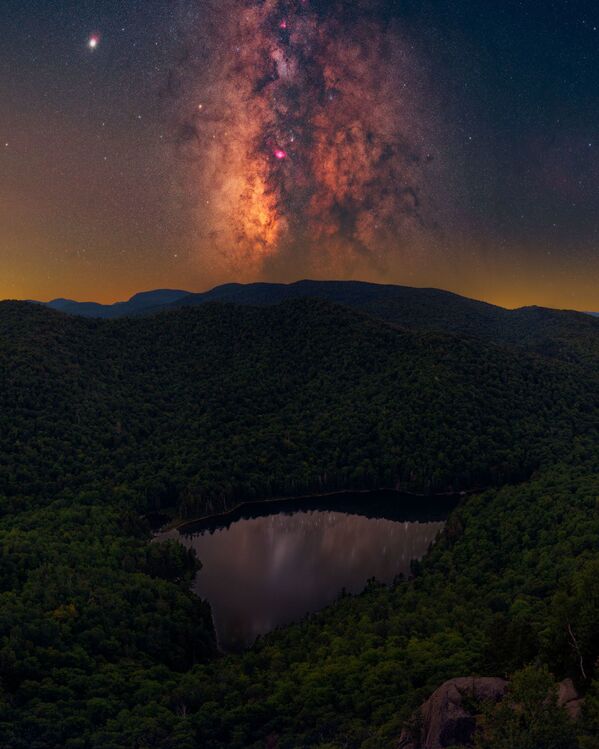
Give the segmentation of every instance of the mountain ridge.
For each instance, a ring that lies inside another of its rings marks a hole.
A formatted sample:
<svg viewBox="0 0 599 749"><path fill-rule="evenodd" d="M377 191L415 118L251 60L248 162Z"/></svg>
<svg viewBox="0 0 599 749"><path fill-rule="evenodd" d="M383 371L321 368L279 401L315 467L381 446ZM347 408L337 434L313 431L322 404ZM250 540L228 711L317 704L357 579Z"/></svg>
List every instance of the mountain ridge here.
<svg viewBox="0 0 599 749"><path fill-rule="evenodd" d="M351 308L378 320L412 331L465 335L496 344L512 346L565 360L599 360L599 318L582 312L528 306L511 310L439 289L377 284L360 281L321 281L303 280L288 284L259 282L250 284L229 283L198 294L166 289L137 293L127 302L105 305L55 300L45 306L67 314L90 318L116 319L152 316L213 303L260 307L277 305L288 300L312 298Z"/></svg>
<svg viewBox="0 0 599 749"><path fill-rule="evenodd" d="M154 313L176 306L192 306L209 301L226 299L231 301L239 300L243 303L268 303L275 303L275 299L289 298L297 292L301 295L320 291L345 289L384 293L391 291L397 293L434 295L443 298L464 300L480 307L508 312L517 312L521 310L540 309L588 315L599 316L599 312L581 311L565 308L546 307L541 305L525 305L514 308L508 308L436 287L416 287L400 284L382 284L358 280L315 280L306 278L289 283L267 282L254 282L245 284L237 282L221 284L201 292L194 292L182 289L159 288L135 293L129 299L106 304L89 300L81 301L60 297L44 302L36 300L27 300L74 315L105 317L121 316L142 311L146 313Z"/></svg>
<svg viewBox="0 0 599 749"><path fill-rule="evenodd" d="M49 308L69 314L85 317L90 317L108 319L120 317L138 313L149 306L172 303L188 295L188 291L172 289L156 289L137 293L125 301L119 301L112 304L103 304L91 301L81 302L66 298L59 297L48 302L36 302Z"/></svg>

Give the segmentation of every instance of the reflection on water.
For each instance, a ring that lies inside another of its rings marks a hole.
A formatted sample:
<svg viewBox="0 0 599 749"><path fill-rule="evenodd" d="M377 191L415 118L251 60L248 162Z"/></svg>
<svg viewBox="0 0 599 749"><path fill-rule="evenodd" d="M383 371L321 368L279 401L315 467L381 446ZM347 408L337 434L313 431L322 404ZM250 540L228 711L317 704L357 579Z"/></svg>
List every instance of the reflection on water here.
<svg viewBox="0 0 599 749"><path fill-rule="evenodd" d="M194 548L203 565L194 582L194 591L210 603L220 646L224 651L249 646L256 638L280 625L301 619L306 614L322 608L336 599L341 591L360 592L370 577L390 584L398 574L409 575L411 560L421 558L444 525L443 521L410 522L368 517L336 511L312 510L237 520L227 527L184 535L172 530L160 537L177 537L184 545Z"/></svg>

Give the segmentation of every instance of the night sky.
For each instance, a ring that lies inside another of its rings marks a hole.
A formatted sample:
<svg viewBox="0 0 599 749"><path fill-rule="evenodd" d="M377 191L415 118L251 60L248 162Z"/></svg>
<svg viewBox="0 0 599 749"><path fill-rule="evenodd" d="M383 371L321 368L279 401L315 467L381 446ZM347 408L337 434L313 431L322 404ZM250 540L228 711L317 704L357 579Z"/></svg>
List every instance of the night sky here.
<svg viewBox="0 0 599 749"><path fill-rule="evenodd" d="M443 288L511 307L529 304L599 310L599 5L596 0L527 2L477 0L376 2L307 0L179 0L42 2L3 0L0 10L0 297L48 299L59 296L108 302L157 286L199 291L225 281L351 278Z"/></svg>

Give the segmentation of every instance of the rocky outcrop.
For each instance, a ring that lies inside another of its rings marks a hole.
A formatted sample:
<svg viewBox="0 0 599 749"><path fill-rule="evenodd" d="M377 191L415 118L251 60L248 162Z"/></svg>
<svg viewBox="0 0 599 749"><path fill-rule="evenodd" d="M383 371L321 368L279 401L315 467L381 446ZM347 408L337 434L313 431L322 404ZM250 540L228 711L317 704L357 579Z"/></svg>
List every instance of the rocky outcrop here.
<svg viewBox="0 0 599 749"><path fill-rule="evenodd" d="M504 679L492 677L464 677L450 680L441 685L421 707L408 726L402 732L397 749L441 749L456 745L471 745L476 727L476 707L482 702L499 702L506 693L509 683ZM571 679L566 679L558 685L557 704L565 710L572 720L579 719L584 701L578 693Z"/></svg>
<svg viewBox="0 0 599 749"><path fill-rule="evenodd" d="M472 704L481 702L498 701L504 696L509 683L501 678L487 677L463 677L453 679L440 686L422 706L409 727L404 730L400 738L398 749L443 749L450 746L471 743L476 726L476 718L472 710Z"/></svg>
<svg viewBox="0 0 599 749"><path fill-rule="evenodd" d="M580 716L584 703L584 699L580 697L571 679L567 678L560 683L558 687L558 697L557 702L558 706L563 707L572 720L577 720Z"/></svg>

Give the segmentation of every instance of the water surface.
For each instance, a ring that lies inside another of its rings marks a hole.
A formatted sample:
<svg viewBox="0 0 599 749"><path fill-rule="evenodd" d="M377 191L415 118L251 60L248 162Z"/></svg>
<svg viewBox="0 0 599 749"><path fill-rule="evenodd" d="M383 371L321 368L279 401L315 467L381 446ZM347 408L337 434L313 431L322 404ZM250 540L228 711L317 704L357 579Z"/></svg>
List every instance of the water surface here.
<svg viewBox="0 0 599 749"><path fill-rule="evenodd" d="M345 500L316 500L300 503L266 503L242 508L233 516L226 516L161 534L160 538L175 538L188 547L194 548L203 566L193 584L194 591L210 603L220 648L233 650L249 646L257 637L277 627L297 620L332 603L343 589L354 594L363 590L368 579L372 577L389 584L399 575L409 575L411 561L422 557L443 527L446 508L431 504L432 500L407 498L402 506L400 494L392 498L372 497L372 502L362 495L347 495Z"/></svg>

